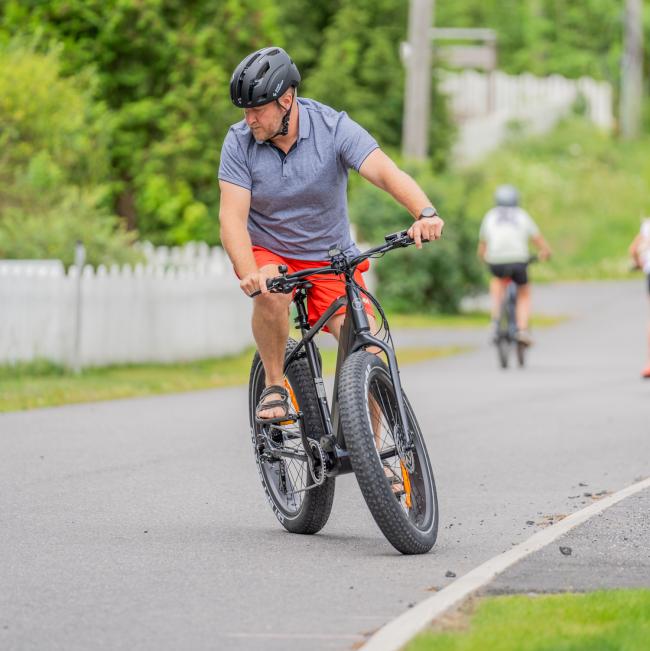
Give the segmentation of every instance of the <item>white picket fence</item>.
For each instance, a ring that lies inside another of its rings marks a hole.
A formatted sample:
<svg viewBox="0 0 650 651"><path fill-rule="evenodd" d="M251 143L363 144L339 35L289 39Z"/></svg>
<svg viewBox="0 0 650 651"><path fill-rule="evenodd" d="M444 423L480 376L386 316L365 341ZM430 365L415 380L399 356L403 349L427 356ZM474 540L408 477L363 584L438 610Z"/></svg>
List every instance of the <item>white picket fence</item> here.
<svg viewBox="0 0 650 651"><path fill-rule="evenodd" d="M202 243L189 243L182 247L155 247L148 242L139 246L146 259L146 265L98 267L85 266L80 276L77 268L73 266L67 271L59 260L39 261L0 260L0 364L46 359L74 367L83 367L125 363L156 362L173 362L216 357L240 352L253 343L250 322L253 302L242 293L224 249ZM368 272L365 279L372 292L375 286L374 274Z"/></svg>
<svg viewBox="0 0 650 651"><path fill-rule="evenodd" d="M191 264L167 266L156 264L104 268L84 267L80 279L78 270L73 266L66 272L60 263L49 264L6 261L0 261L0 363L11 363L42 358L69 365L89 366L136 362L168 362L207 358L239 352L252 343L249 321L252 303L242 293L221 250L210 250L208 255L194 257ZM159 252L154 253L170 263L173 255L191 257L191 251ZM77 308L78 290L81 298L79 312Z"/></svg>
<svg viewBox="0 0 650 651"><path fill-rule="evenodd" d="M540 133L548 131L564 116L568 113L576 100L582 96L586 102L587 115L596 125L605 130L609 130L614 126L612 89L610 83L597 81L585 77L575 80L556 75L541 78L528 74L514 76L498 71L488 74L467 70L460 73L446 73L441 79L441 90L449 96L452 112L459 126L458 139L454 148L454 156L460 163L472 163L500 145L508 135L510 124L517 121L527 132Z"/></svg>

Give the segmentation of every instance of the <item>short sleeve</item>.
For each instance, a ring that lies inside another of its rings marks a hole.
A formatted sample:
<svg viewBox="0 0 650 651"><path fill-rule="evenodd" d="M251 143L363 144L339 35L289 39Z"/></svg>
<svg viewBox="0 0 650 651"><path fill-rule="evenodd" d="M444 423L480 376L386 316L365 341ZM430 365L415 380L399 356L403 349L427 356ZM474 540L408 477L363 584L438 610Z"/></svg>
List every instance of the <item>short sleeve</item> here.
<svg viewBox="0 0 650 651"><path fill-rule="evenodd" d="M337 126L335 136L335 144L337 152L344 165L348 168L352 168L358 171L364 161L370 153L379 147L377 141L362 127L343 112Z"/></svg>
<svg viewBox="0 0 650 651"><path fill-rule="evenodd" d="M539 233L539 229L537 225L530 215L526 211L522 210L521 213L524 220L526 231L529 237L536 237Z"/></svg>
<svg viewBox="0 0 650 651"><path fill-rule="evenodd" d="M242 187L248 190L252 190L252 182L250 170L245 159L244 154L238 141L231 129L227 134L222 147L218 176L219 179Z"/></svg>

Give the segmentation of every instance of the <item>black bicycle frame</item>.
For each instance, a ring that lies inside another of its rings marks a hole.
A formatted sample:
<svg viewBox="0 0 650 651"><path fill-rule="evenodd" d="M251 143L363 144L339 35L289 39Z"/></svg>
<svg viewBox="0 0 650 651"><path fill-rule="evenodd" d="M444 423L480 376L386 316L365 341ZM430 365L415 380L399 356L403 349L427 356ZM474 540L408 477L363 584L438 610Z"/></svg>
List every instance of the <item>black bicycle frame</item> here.
<svg viewBox="0 0 650 651"><path fill-rule="evenodd" d="M302 339L287 358L284 367L285 374L293 360L306 356L315 385L318 398L318 405L324 433L319 442L328 455L331 464L326 473L330 476L352 472L343 432L340 426L338 402L338 377L343 364L350 354L370 346L375 346L385 353L388 361L389 373L395 389L401 432L403 439L403 449L409 451L412 447L406 410L403 398L398 364L393 348L382 340L372 335L370 325L359 288L353 280L353 269L345 273L346 295L335 299L313 326L309 325L305 303L308 286L297 288L293 301L297 309L296 323L302 332ZM331 412L328 402L316 345L313 340L315 336L325 325L330 318L343 306L347 308L338 343L336 370Z"/></svg>

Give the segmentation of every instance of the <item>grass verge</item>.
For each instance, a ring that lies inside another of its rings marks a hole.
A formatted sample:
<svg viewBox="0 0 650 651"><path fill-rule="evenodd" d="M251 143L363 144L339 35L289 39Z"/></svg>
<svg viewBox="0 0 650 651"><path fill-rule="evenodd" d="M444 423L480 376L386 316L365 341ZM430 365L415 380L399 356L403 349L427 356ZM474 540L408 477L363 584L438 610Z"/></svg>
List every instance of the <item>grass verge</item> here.
<svg viewBox="0 0 650 651"><path fill-rule="evenodd" d="M396 313L387 315L388 321L392 329L409 329L446 328L481 329L490 325L491 319L489 313L484 311L469 311L458 315L440 314L402 314ZM531 316L531 327L536 328L552 327L568 320L569 316L559 315L555 316L540 314Z"/></svg>
<svg viewBox="0 0 650 651"><path fill-rule="evenodd" d="M487 598L477 602L476 606L448 618L431 631L419 635L406 647L406 651L548 651L647 651L650 638L650 590L616 590L588 593L529 596L519 595Z"/></svg>
<svg viewBox="0 0 650 651"><path fill-rule="evenodd" d="M27 364L0 367L0 412L4 412L76 403L189 391L245 384L248 379L253 350L249 349L241 354L229 357L178 364L125 365L88 369L78 376L60 366L43 361ZM468 348L458 347L420 347L397 349L397 355L402 365L464 352ZM334 373L336 350L321 350L325 373Z"/></svg>

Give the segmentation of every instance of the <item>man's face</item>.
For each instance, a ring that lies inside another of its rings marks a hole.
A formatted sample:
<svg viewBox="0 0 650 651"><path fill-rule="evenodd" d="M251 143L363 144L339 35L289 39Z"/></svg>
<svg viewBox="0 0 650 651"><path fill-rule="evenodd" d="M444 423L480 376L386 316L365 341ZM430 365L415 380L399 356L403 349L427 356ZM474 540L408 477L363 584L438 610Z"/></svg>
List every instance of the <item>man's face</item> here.
<svg viewBox="0 0 650 651"><path fill-rule="evenodd" d="M244 109L246 123L249 127L256 141L261 142L265 141L269 139L280 130L282 121L287 109L291 106L292 97L289 91L279 99L282 108L275 101L259 107L254 108Z"/></svg>

